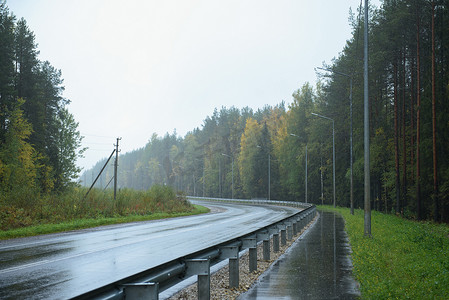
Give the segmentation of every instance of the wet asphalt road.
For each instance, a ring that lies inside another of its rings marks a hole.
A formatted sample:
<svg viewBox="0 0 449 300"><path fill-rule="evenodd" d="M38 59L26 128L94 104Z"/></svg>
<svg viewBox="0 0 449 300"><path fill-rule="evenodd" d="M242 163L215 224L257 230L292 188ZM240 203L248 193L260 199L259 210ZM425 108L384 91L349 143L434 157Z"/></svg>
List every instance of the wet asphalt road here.
<svg viewBox="0 0 449 300"><path fill-rule="evenodd" d="M355 299L361 296L352 275L352 264L349 258L350 250L347 236L344 230L344 221L340 215L329 212L320 212L320 217L316 223L307 233L294 243L288 252L272 266L269 272L249 291L238 298L239 300L288 299Z"/></svg>
<svg viewBox="0 0 449 300"><path fill-rule="evenodd" d="M66 299L163 263L197 251L215 244L247 233L286 217L298 211L296 208L251 206L228 204L200 203L211 208L213 213L203 215L172 219L108 226L92 229L28 238L0 241L0 299Z"/></svg>

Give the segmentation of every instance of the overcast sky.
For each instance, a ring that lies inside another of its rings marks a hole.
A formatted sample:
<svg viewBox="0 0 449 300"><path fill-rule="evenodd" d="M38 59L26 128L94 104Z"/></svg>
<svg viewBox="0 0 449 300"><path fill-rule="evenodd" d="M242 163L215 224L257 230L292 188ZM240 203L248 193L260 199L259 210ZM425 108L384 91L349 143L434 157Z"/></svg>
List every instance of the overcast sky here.
<svg viewBox="0 0 449 300"><path fill-rule="evenodd" d="M204 119L213 113L214 108L248 106L255 109L278 104L283 100L288 104L292 99L291 94L306 82L317 83L314 68L337 57L352 34L348 19L350 6L356 13L360 0L187 0L125 0L8 0L7 5L18 18L24 17L36 37L41 61L48 60L54 67L61 69L65 88L64 97L72 100L69 109L79 123L79 130L84 137L84 145L90 148L78 163L86 169L111 153L116 137L122 137L120 147L123 153L145 146L153 132L161 136L175 130L181 136L197 127L201 128ZM379 0L373 2L378 7Z"/></svg>

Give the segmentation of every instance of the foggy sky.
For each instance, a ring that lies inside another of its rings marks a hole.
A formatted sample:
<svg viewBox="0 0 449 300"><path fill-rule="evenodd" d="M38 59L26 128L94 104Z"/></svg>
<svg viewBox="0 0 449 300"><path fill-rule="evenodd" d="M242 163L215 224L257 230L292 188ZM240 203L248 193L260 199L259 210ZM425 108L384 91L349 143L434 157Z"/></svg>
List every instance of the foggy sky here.
<svg viewBox="0 0 449 300"><path fill-rule="evenodd" d="M315 67L328 63L341 52L352 31L348 20L350 6L355 13L361 0L283 0L277 1L255 0L178 0L141 1L95 0L9 0L6 4L18 18L24 17L37 39L40 61L48 60L54 67L61 69L65 88L64 97L70 99L69 111L74 115L88 150L78 164L86 169L111 153L116 137L122 137L120 144L122 153L145 146L153 132L161 136L175 131L181 136L201 125L204 119L223 106L241 108L247 106L255 109L278 104L283 100L290 104L292 93L306 82L316 83ZM379 7L379 1L373 3Z"/></svg>

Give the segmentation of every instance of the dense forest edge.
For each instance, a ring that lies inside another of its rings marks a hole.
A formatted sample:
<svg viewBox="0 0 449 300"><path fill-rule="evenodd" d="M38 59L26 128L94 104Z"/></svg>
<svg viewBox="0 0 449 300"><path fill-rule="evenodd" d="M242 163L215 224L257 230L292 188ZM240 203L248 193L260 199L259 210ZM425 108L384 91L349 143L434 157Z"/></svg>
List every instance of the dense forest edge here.
<svg viewBox="0 0 449 300"><path fill-rule="evenodd" d="M82 146L82 137L78 129L78 124L68 109L70 100L63 97L64 86L61 71L52 66L49 61L40 61L34 34L23 18L18 20L9 10L5 1L0 1L0 228L2 232L0 239L59 231L63 228L68 229L75 229L134 220L146 220L193 214L205 211L190 204L182 194L177 194L172 187L155 185L145 191L122 190L116 200L110 191L94 190L87 195L87 188L82 188L77 180L81 171L77 162L85 150ZM57 226L45 226L45 224L60 224ZM24 227L28 229L20 231L15 229ZM61 222L69 225L61 227Z"/></svg>
<svg viewBox="0 0 449 300"><path fill-rule="evenodd" d="M306 83L293 93L291 104L282 103L255 110L250 108L222 107L206 118L200 128L195 128L183 138L174 133L163 136L153 135L145 147L120 156L119 186L137 189L145 189L154 184L168 185L194 196L237 198L266 198L297 201L306 201L305 161L307 156L307 202L330 204L333 200L332 121L312 115L312 112L334 120L335 132L336 205L348 207L350 203L350 77L352 81L353 117L353 167L354 207L363 208L364 177L363 138L363 17L359 12L350 12L349 21L353 29L352 35L339 55L329 64L324 64L317 74L319 78L316 86ZM449 221L449 110L449 59L449 30L448 1L383 1L380 8L371 7L369 25L369 87L371 175L371 207L376 210L419 220ZM84 185L89 186L104 164L105 159L81 176ZM107 167L98 184L105 188L112 175L112 165Z"/></svg>

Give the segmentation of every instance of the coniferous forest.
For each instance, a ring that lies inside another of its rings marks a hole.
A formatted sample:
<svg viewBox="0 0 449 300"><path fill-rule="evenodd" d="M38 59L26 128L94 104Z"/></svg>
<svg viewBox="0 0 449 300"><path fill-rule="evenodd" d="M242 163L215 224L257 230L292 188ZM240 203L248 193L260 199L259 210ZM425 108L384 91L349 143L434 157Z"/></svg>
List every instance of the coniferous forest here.
<svg viewBox="0 0 449 300"><path fill-rule="evenodd" d="M66 106L71 102L62 96L64 88L60 70L56 69L47 61L40 61L38 57L39 53L34 35L23 18L19 20L10 12L4 1L0 1L0 204L9 204L21 207L36 204L41 195L63 192L74 186L80 170L76 163L77 157L82 154L81 143L82 137L77 129L78 124Z"/></svg>
<svg viewBox="0 0 449 300"><path fill-rule="evenodd" d="M335 161L336 205L350 206L350 78L352 79L353 125L353 198L355 208L363 208L364 178L363 111L363 15L358 11L349 14L349 21L352 26L352 36L335 59L321 68L331 71L317 70L318 82L316 86L306 83L293 93L291 103L265 107L255 110L250 108L222 107L206 118L200 128L195 128L182 138L175 133L162 136L153 135L145 147L119 156L119 186L146 189L153 184L168 184L190 195L211 197L258 198L300 201L306 200L306 156L307 160L307 202L330 204L333 202L333 165L332 122L335 127ZM371 8L369 24L369 103L370 117L371 205L375 210L402 215L409 218L434 220L448 222L449 215L449 1L406 0L384 0L380 8ZM81 178L87 184L91 183L91 173L96 175L106 161L101 161ZM102 176L101 185L105 187L113 173L111 164ZM314 113L330 119L317 117Z"/></svg>

